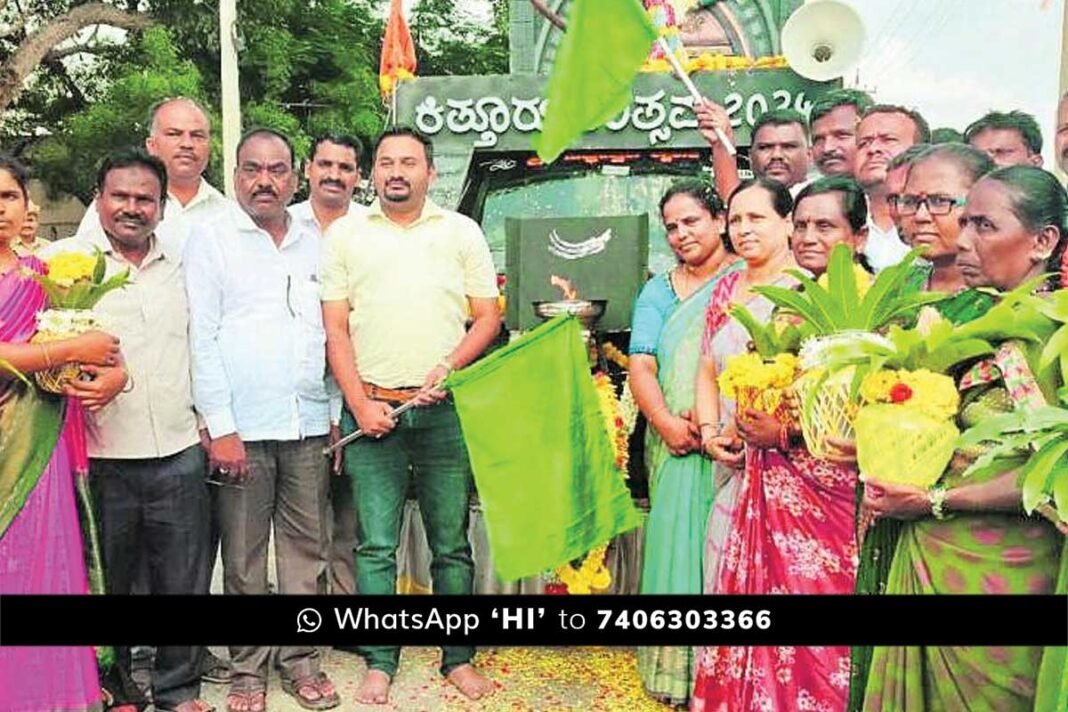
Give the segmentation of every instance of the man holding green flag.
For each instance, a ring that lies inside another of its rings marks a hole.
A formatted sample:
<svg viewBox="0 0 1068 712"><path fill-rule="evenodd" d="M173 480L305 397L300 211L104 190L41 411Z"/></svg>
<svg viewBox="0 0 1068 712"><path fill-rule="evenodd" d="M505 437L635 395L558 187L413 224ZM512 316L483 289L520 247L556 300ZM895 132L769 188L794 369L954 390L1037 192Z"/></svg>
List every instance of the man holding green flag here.
<svg viewBox="0 0 1068 712"><path fill-rule="evenodd" d="M548 102L540 136L535 137L534 146L541 160L551 163L582 133L605 124L625 108L631 101L631 87L658 34L640 0L574 0L567 20L568 26L558 49L548 83L546 95Z"/></svg>

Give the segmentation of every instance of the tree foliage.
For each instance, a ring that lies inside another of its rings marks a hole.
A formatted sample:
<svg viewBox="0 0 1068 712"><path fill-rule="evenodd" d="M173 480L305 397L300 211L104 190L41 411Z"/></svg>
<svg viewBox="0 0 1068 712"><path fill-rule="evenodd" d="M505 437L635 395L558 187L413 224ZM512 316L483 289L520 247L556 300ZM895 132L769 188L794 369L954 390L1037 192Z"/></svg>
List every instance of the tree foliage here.
<svg viewBox="0 0 1068 712"><path fill-rule="evenodd" d="M24 84L23 92L3 118L0 143L25 157L49 186L89 198L98 159L114 148L143 143L148 108L163 97L182 95L200 99L212 113L217 128L220 101L218 3L213 0L113 0L109 3L126 12L146 12L155 23L147 30L123 36L118 31L84 32L72 41L89 48L75 57L45 60ZM243 125L269 126L291 135L298 155L305 155L313 136L325 132L351 133L368 141L381 130L386 115L376 80L387 0L238 0L238 43ZM418 53L419 75L444 74L502 73L508 70L507 0L490 0L491 20L457 9L457 0L419 0L409 18ZM13 0L0 14L0 24L13 29L6 34L0 28L0 61L12 54L35 29L85 3L78 0ZM218 185L221 157L216 144L208 176Z"/></svg>

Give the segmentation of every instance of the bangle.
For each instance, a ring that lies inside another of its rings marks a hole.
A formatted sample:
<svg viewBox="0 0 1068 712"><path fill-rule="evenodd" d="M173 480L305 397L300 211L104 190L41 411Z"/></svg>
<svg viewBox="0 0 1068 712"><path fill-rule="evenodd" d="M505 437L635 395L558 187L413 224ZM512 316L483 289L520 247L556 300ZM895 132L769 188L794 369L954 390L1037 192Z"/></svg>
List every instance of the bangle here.
<svg viewBox="0 0 1068 712"><path fill-rule="evenodd" d="M40 344L45 361L46 369L53 369L53 363L51 357L50 352L46 343L42 343Z"/></svg>
<svg viewBox="0 0 1068 712"><path fill-rule="evenodd" d="M934 518L938 520L943 520L947 518L947 514L944 508L948 491L943 485L936 485L927 491L927 498L931 507L931 513Z"/></svg>
<svg viewBox="0 0 1068 712"><path fill-rule="evenodd" d="M450 373L455 370L455 366L450 358L446 356L441 359L438 363L438 366L445 368L448 373Z"/></svg>
<svg viewBox="0 0 1068 712"><path fill-rule="evenodd" d="M648 423L653 423L656 417L660 414L665 412L669 412L669 408L665 405L657 408L652 411L647 417Z"/></svg>
<svg viewBox="0 0 1068 712"><path fill-rule="evenodd" d="M788 426L786 424L782 424L780 429L779 438L779 450L784 453L789 449L790 441Z"/></svg>
<svg viewBox="0 0 1068 712"><path fill-rule="evenodd" d="M719 432L719 428L717 425L710 422L703 422L699 424L699 432L703 432L705 428L716 428L717 433Z"/></svg>

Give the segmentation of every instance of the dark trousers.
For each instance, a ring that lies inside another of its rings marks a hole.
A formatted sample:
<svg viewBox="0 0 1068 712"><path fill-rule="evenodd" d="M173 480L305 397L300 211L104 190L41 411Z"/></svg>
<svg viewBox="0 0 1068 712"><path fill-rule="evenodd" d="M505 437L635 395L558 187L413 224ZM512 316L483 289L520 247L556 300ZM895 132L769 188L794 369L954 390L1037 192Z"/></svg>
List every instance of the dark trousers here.
<svg viewBox="0 0 1068 712"><path fill-rule="evenodd" d="M467 535L469 519L469 500L473 487L472 473L455 406L448 401L431 406L416 408L401 415L394 430L383 439L363 438L346 447L345 468L352 480L355 497L357 532L356 567L357 590L361 594L395 594L397 582L397 551L406 496L412 478L431 553L431 575L434 594L472 594L474 570L471 547ZM388 646L368 646L359 648L369 667L395 676L401 649ZM443 646L441 674L469 662L475 653L472 646ZM347 433L356 427L351 414L344 413L343 428Z"/></svg>
<svg viewBox="0 0 1068 712"><path fill-rule="evenodd" d="M210 518L210 500L205 478L205 455L198 444L173 455L151 459L91 459L90 464L90 483L98 512L101 546L108 594L128 595L133 591L140 557L147 565L149 594L208 594L210 581L208 554ZM199 646L165 646L157 649L152 676L152 687L156 707L170 708L200 695L200 658L204 649ZM117 647L117 663L129 671L131 660L129 647Z"/></svg>

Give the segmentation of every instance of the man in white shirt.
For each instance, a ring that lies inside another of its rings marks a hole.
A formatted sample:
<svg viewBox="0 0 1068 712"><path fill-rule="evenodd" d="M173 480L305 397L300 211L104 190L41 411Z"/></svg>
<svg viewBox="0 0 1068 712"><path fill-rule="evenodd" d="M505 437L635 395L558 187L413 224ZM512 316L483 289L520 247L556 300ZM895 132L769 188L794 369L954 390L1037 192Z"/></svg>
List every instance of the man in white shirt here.
<svg viewBox="0 0 1068 712"><path fill-rule="evenodd" d="M205 454L200 443L191 387L186 296L180 255L154 234L162 212L167 183L165 168L159 160L136 148L107 157L96 180L99 229L54 243L45 249L45 257L60 252L104 253L108 277L129 270L130 284L105 295L93 310L108 322L108 331L121 339L129 382L119 373L86 366L95 379L69 384L87 407L87 442L90 459L90 483L97 506L107 593L125 595L133 592L139 561L148 565L148 594L208 594L210 579L209 546L210 499L207 486ZM155 651L152 690L155 708L183 712L206 712L211 707L199 699L202 646L160 646ZM131 663L130 647L117 646L118 665L129 675ZM116 698L116 705L135 701Z"/></svg>
<svg viewBox="0 0 1068 712"><path fill-rule="evenodd" d="M163 100L152 107L149 114L149 134L145 141L146 150L161 160L167 170L168 188L165 212L156 232L161 239L174 241L179 253L183 248L191 226L196 221L209 220L231 202L203 178L210 155L210 122L207 112L193 99L179 97ZM95 200L89 206L78 227L77 234L97 229L99 222Z"/></svg>
<svg viewBox="0 0 1068 712"><path fill-rule="evenodd" d="M197 224L186 246L186 283L190 312L194 399L210 434L210 465L235 486L221 488L217 496L226 594L267 594L267 544L273 526L279 588L282 594L317 594L326 592L329 533L328 464L322 454L329 430L329 401L325 384L325 339L319 297L320 242L318 236L285 210L298 184L289 139L267 128L247 132L238 145L235 187L239 206L211 224ZM309 645L277 648L283 688L305 708L328 709L341 703L335 688L320 668L317 651ZM230 648L234 673L226 703L234 709L264 709L270 647L235 646Z"/></svg>
<svg viewBox="0 0 1068 712"><path fill-rule="evenodd" d="M856 179L864 189L869 201L869 234L864 253L870 266L877 272L900 262L909 250L897 234L888 199L889 189L886 182L888 166L893 158L915 144L930 142L930 130L927 123L918 112L904 107L891 105L874 105L864 112L857 127Z"/></svg>
<svg viewBox="0 0 1068 712"><path fill-rule="evenodd" d="M366 213L366 207L352 200L355 189L360 179L361 144L357 138L343 135L323 135L314 139L309 160L305 163L304 174L309 186L309 200L289 206L291 216L321 237L337 219L349 214L361 215ZM330 483L330 497L333 520L330 555L330 576L333 592L351 595L356 594L354 552L356 544L352 488L349 478L342 475L340 450L334 458ZM331 404L331 442L335 442L340 436L341 399L339 393ZM327 380L333 396L336 392L336 385L331 375Z"/></svg>

